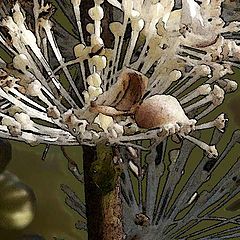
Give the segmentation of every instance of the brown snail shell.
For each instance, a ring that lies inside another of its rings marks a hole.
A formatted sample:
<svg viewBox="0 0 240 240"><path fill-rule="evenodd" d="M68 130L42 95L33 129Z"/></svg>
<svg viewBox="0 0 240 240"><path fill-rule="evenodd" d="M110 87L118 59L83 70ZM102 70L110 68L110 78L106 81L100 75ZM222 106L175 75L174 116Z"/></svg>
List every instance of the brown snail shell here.
<svg viewBox="0 0 240 240"><path fill-rule="evenodd" d="M8 230L19 230L24 228L28 226L32 221L34 217L36 200L35 196L31 188L26 185L19 180L15 175L5 170L0 176L0 228Z"/></svg>
<svg viewBox="0 0 240 240"><path fill-rule="evenodd" d="M169 95L155 95L151 97L143 101L143 102L137 109L135 115L135 120L138 126L142 128L148 128L146 129L154 128L162 126L166 124L175 124L178 122L185 123L183 122L188 122L189 119L186 115L177 99Z"/></svg>

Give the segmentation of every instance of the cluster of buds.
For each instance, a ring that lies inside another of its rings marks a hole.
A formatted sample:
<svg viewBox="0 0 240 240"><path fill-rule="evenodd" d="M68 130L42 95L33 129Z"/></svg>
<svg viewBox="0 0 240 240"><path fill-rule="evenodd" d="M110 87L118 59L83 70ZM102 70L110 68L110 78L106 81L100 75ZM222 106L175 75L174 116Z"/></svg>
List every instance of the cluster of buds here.
<svg viewBox="0 0 240 240"><path fill-rule="evenodd" d="M181 138L186 138L202 148L212 157L217 156L215 148L189 136L192 131L215 127L223 131L226 120L222 114L213 122L197 125L197 121L203 118L223 102L225 94L236 90L237 83L224 77L232 72L233 61L239 61L239 46L233 37L224 38L226 34L233 33L240 30L240 23L235 21L226 25L221 16L221 1L204 1L200 3L193 0L184 0L180 6L177 1L152 1L124 0L120 2L116 0L94 0L94 6L88 9L89 21L84 28L81 8L83 3L79 0L72 0L71 5L80 41L69 48L74 52L68 60L61 51L58 37L54 32L57 23L53 24L51 17L54 11L51 4L33 2L34 24L27 22L26 14L17 1L12 7L12 16L7 10L5 0L0 7L3 17L1 24L3 30L0 34L0 44L6 47L13 56L11 65L1 59L0 82L0 95L5 104L1 105L1 120L0 136L23 140L32 143L50 143L67 145L84 144L95 144L103 138L107 138L111 142L120 144L140 139L159 138L159 134L163 136L177 135ZM113 18L104 19L106 1L112 8ZM78 78L74 78L72 69L80 72ZM113 37L113 42L109 45L105 36ZM103 27L108 30L107 35L103 33ZM204 78L205 83L198 84ZM37 120L41 120L44 124L39 124Z"/></svg>

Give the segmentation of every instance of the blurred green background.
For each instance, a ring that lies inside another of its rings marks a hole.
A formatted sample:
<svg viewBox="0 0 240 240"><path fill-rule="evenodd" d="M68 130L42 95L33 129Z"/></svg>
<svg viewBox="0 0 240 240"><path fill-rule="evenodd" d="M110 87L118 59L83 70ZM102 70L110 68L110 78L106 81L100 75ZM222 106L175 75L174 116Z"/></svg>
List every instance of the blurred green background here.
<svg viewBox="0 0 240 240"><path fill-rule="evenodd" d="M45 146L31 147L24 143L12 142L13 152L13 158L7 168L11 172L17 175L20 179L20 180L28 185L33 189L37 199L37 206L36 215L32 223L25 229L21 231L6 231L0 230L0 240L14 240L22 234L38 234L43 236L47 239L53 239L53 237L57 237L57 239L77 239L81 240L86 239L86 232L75 229L75 223L82 218L76 213L65 205L64 201L65 195L60 189L60 184L64 183L68 185L84 200L84 194L83 186L76 181L67 168L67 161L62 154L59 147L55 146L51 147L45 161L40 160ZM78 162L81 170L81 147L67 147L66 150L72 158Z"/></svg>

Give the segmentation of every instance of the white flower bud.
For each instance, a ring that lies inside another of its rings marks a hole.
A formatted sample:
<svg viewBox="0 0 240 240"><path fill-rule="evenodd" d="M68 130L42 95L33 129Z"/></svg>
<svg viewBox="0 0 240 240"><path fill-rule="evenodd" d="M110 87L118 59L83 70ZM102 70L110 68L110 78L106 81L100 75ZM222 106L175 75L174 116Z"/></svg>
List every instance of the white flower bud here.
<svg viewBox="0 0 240 240"><path fill-rule="evenodd" d="M214 87L211 93L210 93L212 97L212 101L213 105L217 106L221 104L223 102L224 98L224 93L223 88L222 90L219 86L215 85L214 86Z"/></svg>
<svg viewBox="0 0 240 240"><path fill-rule="evenodd" d="M72 5L75 7L76 6L80 6L81 0L71 0Z"/></svg>
<svg viewBox="0 0 240 240"><path fill-rule="evenodd" d="M33 128L33 122L30 118L29 115L28 115L24 113L16 113L14 116L14 117L17 121L18 122L21 124L22 129L31 130L29 129Z"/></svg>
<svg viewBox="0 0 240 240"><path fill-rule="evenodd" d="M108 128L113 124L113 118L100 113L95 119L94 122L95 122L106 132L108 132Z"/></svg>
<svg viewBox="0 0 240 240"><path fill-rule="evenodd" d="M144 25L144 23L143 19L133 19L131 22L131 24L133 31L139 32L143 29Z"/></svg>
<svg viewBox="0 0 240 240"><path fill-rule="evenodd" d="M101 94L102 94L102 89L98 87L90 86L89 85L88 90L89 96L91 100L97 97Z"/></svg>
<svg viewBox="0 0 240 240"><path fill-rule="evenodd" d="M83 44L79 44L75 46L74 49L74 53L77 58L83 59L87 59L88 57L89 51L90 53L90 48L87 47Z"/></svg>
<svg viewBox="0 0 240 240"><path fill-rule="evenodd" d="M181 71L178 70L174 70L170 72L169 77L170 81L176 81L181 78L182 74Z"/></svg>
<svg viewBox="0 0 240 240"><path fill-rule="evenodd" d="M90 86L99 87L100 87L100 86L102 82L100 75L98 73L94 73L88 77L87 80L87 81Z"/></svg>
<svg viewBox="0 0 240 240"><path fill-rule="evenodd" d="M17 55L13 58L13 66L17 69L23 71L25 71L27 66L28 66L29 62L26 56L27 55L21 54Z"/></svg>
<svg viewBox="0 0 240 240"><path fill-rule="evenodd" d="M41 90L42 84L39 82L41 81L35 80L33 82L29 84L27 89L27 93L32 96L38 96L42 94Z"/></svg>
<svg viewBox="0 0 240 240"><path fill-rule="evenodd" d="M96 55L92 57L92 62L95 67L96 65L97 71L101 71L102 70L106 67L107 61L105 56L102 56Z"/></svg>
<svg viewBox="0 0 240 240"><path fill-rule="evenodd" d="M207 148L206 150L206 154L208 157L209 158L217 158L218 154L218 152L215 146L209 146L208 150Z"/></svg>
<svg viewBox="0 0 240 240"><path fill-rule="evenodd" d="M92 19L96 21L100 21L103 17L104 15L103 8L101 6L97 5L93 7L94 8L89 9L89 15Z"/></svg>
<svg viewBox="0 0 240 240"><path fill-rule="evenodd" d="M9 117L4 117L2 120L2 125L3 125L7 126L9 131L12 136L17 136L21 135L21 124L14 119Z"/></svg>
<svg viewBox="0 0 240 240"><path fill-rule="evenodd" d="M114 125L113 123L113 128L116 132L117 134L121 136L122 134L123 136L124 131L123 126L122 126L117 123L115 123Z"/></svg>
<svg viewBox="0 0 240 240"><path fill-rule="evenodd" d="M95 4L98 5L102 4L104 1L105 0L94 0Z"/></svg>
<svg viewBox="0 0 240 240"><path fill-rule="evenodd" d="M217 117L214 121L214 126L219 130L223 132L225 127L226 123L228 120L229 119L225 118L225 114L223 113Z"/></svg>
<svg viewBox="0 0 240 240"><path fill-rule="evenodd" d="M207 95L211 92L211 88L210 84L206 84L199 86L197 89L199 95Z"/></svg>
<svg viewBox="0 0 240 240"><path fill-rule="evenodd" d="M140 14L140 12L135 10L132 10L131 13L131 18L139 18Z"/></svg>
<svg viewBox="0 0 240 240"><path fill-rule="evenodd" d="M88 32L89 33L92 35L93 34L94 34L95 29L94 28L94 24L90 23L88 25L87 23L86 29Z"/></svg>
<svg viewBox="0 0 240 240"><path fill-rule="evenodd" d="M91 36L91 44L92 46L99 45L103 45L104 43L102 39L103 38L101 38L98 36L94 34L92 35Z"/></svg>
<svg viewBox="0 0 240 240"><path fill-rule="evenodd" d="M211 74L211 68L209 66L205 65L199 65L201 66L197 66L195 69L194 74L198 74L199 76L203 76L201 77L207 76Z"/></svg>
<svg viewBox="0 0 240 240"><path fill-rule="evenodd" d="M110 31L112 32L115 37L119 37L123 35L124 34L123 31L123 25L119 22L113 22L109 24Z"/></svg>
<svg viewBox="0 0 240 240"><path fill-rule="evenodd" d="M228 93L233 92L237 89L238 85L237 82L233 81L229 79L224 79L222 80L223 79L217 81L220 87L221 87L225 90L224 91Z"/></svg>
<svg viewBox="0 0 240 240"><path fill-rule="evenodd" d="M84 99L86 104L90 104L90 96L88 92L89 91L84 91L83 93Z"/></svg>

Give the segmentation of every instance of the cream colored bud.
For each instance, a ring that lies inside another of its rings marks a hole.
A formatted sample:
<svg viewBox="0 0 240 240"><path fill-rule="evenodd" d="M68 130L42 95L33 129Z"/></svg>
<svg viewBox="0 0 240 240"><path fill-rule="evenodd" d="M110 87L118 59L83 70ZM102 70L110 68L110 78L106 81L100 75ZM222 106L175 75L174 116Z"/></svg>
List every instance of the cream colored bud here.
<svg viewBox="0 0 240 240"><path fill-rule="evenodd" d="M84 91L83 93L84 99L86 104L90 104L90 96L88 92L89 91Z"/></svg>
<svg viewBox="0 0 240 240"><path fill-rule="evenodd" d="M104 43L102 39L103 38L101 38L98 36L94 34L92 35L91 36L91 46L99 45L103 45Z"/></svg>
<svg viewBox="0 0 240 240"><path fill-rule="evenodd" d="M42 84L41 85L40 81L36 80L34 81L28 85L27 92L29 95L34 96L38 96L42 94L41 90Z"/></svg>
<svg viewBox="0 0 240 240"><path fill-rule="evenodd" d="M108 128L113 124L113 118L100 113L95 119L94 122L95 122L106 132L108 132Z"/></svg>
<svg viewBox="0 0 240 240"><path fill-rule="evenodd" d="M89 9L89 15L92 19L96 21L100 21L102 19L104 15L103 8L101 6L97 5L96 4L93 8Z"/></svg>
<svg viewBox="0 0 240 240"><path fill-rule="evenodd" d="M230 92L234 92L237 88L238 86L237 82L234 81L229 79L220 79L222 80L218 80L218 82L219 86L223 88L225 92L230 93Z"/></svg>
<svg viewBox="0 0 240 240"><path fill-rule="evenodd" d="M113 129L115 130L118 135L123 135L124 131L123 126L120 125L116 123L113 125Z"/></svg>
<svg viewBox="0 0 240 240"><path fill-rule="evenodd" d="M228 120L229 119L225 118L225 114L223 113L217 117L214 121L214 126L219 130L223 132L226 125L226 123Z"/></svg>
<svg viewBox="0 0 240 240"><path fill-rule="evenodd" d="M144 23L143 19L134 19L131 21L131 25L134 32L135 31L139 32L143 29L144 25Z"/></svg>
<svg viewBox="0 0 240 240"><path fill-rule="evenodd" d="M89 47L88 49L84 44L79 44L75 46L74 49L74 53L77 58L84 59L88 58L88 55L90 51Z"/></svg>
<svg viewBox="0 0 240 240"><path fill-rule="evenodd" d="M81 2L81 0L71 0L72 5L75 6L79 6Z"/></svg>
<svg viewBox="0 0 240 240"><path fill-rule="evenodd" d="M210 84L206 84L199 86L197 89L199 95L207 95L211 92L211 88Z"/></svg>
<svg viewBox="0 0 240 240"><path fill-rule="evenodd" d="M210 93L212 97L212 103L216 106L220 105L223 102L224 98L224 93L223 88L222 90L219 86L215 85L214 86L214 87L211 93Z"/></svg>
<svg viewBox="0 0 240 240"><path fill-rule="evenodd" d="M169 75L169 79L172 81L176 81L181 78L182 74L181 71L177 70L172 70L174 71L171 71Z"/></svg>
<svg viewBox="0 0 240 240"><path fill-rule="evenodd" d="M95 4L98 5L102 4L104 1L105 0L94 0Z"/></svg>
<svg viewBox="0 0 240 240"><path fill-rule="evenodd" d="M109 27L111 32L113 33L115 37L119 37L123 35L123 25L119 22L114 22L110 23Z"/></svg>
<svg viewBox="0 0 240 240"><path fill-rule="evenodd" d="M56 106L52 106L47 109L47 113L48 117L50 117L54 119L59 119L61 115L59 110L58 110Z"/></svg>
<svg viewBox="0 0 240 240"><path fill-rule="evenodd" d="M90 23L88 25L87 23L86 29L88 32L89 33L92 35L93 33L94 35L95 27L94 29L94 24Z"/></svg>
<svg viewBox="0 0 240 240"><path fill-rule="evenodd" d="M95 67L96 65L97 71L101 71L102 70L106 67L107 61L106 62L106 58L107 57L103 56L96 55L92 57L92 62Z"/></svg>
<svg viewBox="0 0 240 240"><path fill-rule="evenodd" d="M100 75L98 73L94 73L88 77L87 80L88 84L95 87L100 87L102 81Z"/></svg>
<svg viewBox="0 0 240 240"><path fill-rule="evenodd" d="M135 10L132 10L131 13L131 18L139 18L140 14L140 12Z"/></svg>
<svg viewBox="0 0 240 240"><path fill-rule="evenodd" d="M33 127L33 121L30 119L29 115L26 114L22 112L23 113L16 113L14 116L14 117L17 121L18 122L20 123L22 128L24 129L28 129L28 130Z"/></svg>
<svg viewBox="0 0 240 240"><path fill-rule="evenodd" d="M94 98L99 96L103 92L101 88L96 87L92 86L89 86L88 89L88 91L90 99L94 99Z"/></svg>
<svg viewBox="0 0 240 240"><path fill-rule="evenodd" d="M218 154L218 152L215 146L209 146L207 150L206 148L206 153L209 158L217 158Z"/></svg>
<svg viewBox="0 0 240 240"><path fill-rule="evenodd" d="M24 24L25 20L25 18L22 13L19 5L18 2L14 5L13 9L14 13L13 11L13 18L15 23L19 25L20 25Z"/></svg>
<svg viewBox="0 0 240 240"><path fill-rule="evenodd" d="M197 66L195 69L195 74L198 74L200 76L207 76L211 74L211 68L209 66L205 65L199 65L201 66Z"/></svg>
<svg viewBox="0 0 240 240"><path fill-rule="evenodd" d="M9 131L12 136L17 136L21 135L21 124L14 119L9 117L4 117L2 120L2 125L4 125L8 127Z"/></svg>
<svg viewBox="0 0 240 240"><path fill-rule="evenodd" d="M23 71L25 71L28 66L29 62L26 56L27 55L21 54L17 55L13 58L13 66L17 69Z"/></svg>

